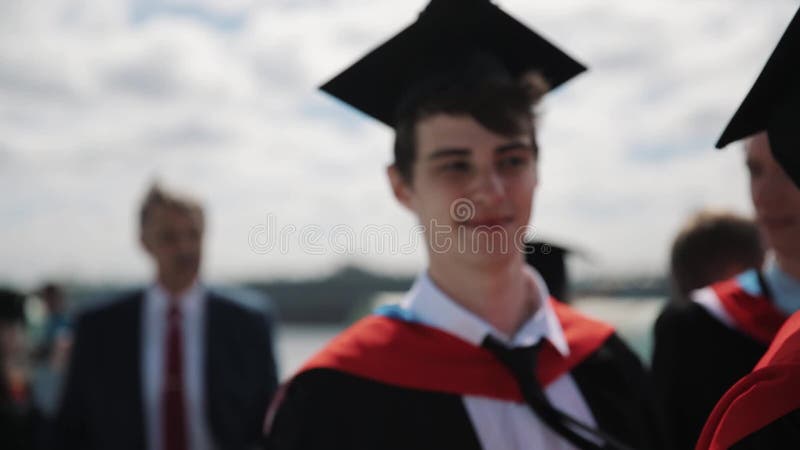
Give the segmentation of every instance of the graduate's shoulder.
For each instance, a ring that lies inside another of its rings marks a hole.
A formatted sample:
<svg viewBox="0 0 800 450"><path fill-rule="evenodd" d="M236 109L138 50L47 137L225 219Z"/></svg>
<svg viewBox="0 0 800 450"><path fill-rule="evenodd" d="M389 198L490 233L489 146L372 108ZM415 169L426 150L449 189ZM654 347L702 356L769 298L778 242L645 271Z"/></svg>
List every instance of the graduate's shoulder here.
<svg viewBox="0 0 800 450"><path fill-rule="evenodd" d="M364 414L369 411L361 401L364 397L362 387L352 376L330 369L313 369L303 371L296 375L279 390L267 415L266 429L267 435L267 448L274 450L290 449L352 448L352 437L357 426L363 424Z"/></svg>
<svg viewBox="0 0 800 450"><path fill-rule="evenodd" d="M620 357L627 357L634 354L619 336L614 326L607 322L589 315L574 307L554 300L552 304L564 332L567 336L568 341L588 340L596 342L594 354L600 354L607 358Z"/></svg>
<svg viewBox="0 0 800 450"><path fill-rule="evenodd" d="M314 368L298 373L283 390L268 432L269 448L280 449L406 449L477 448L477 439L471 426L461 396L395 386L330 368Z"/></svg>
<svg viewBox="0 0 800 450"><path fill-rule="evenodd" d="M626 380L631 380L638 379L645 376L646 372L640 359L620 335L614 332L605 340L601 346L581 363L576 369L577 372L585 373L589 373L593 376L598 376L605 373L609 379Z"/></svg>
<svg viewBox="0 0 800 450"><path fill-rule="evenodd" d="M614 326L609 323L594 317L574 307L560 301L554 298L550 298L550 304L568 340L588 340L600 343L612 336L615 332Z"/></svg>
<svg viewBox="0 0 800 450"><path fill-rule="evenodd" d="M726 326L716 319L702 306L690 298L685 298L678 300L672 300L668 301L659 314L655 323L655 331L657 335L674 331L679 331L684 334L688 331L709 329L708 327L718 328Z"/></svg>
<svg viewBox="0 0 800 450"><path fill-rule="evenodd" d="M656 320L654 330L656 345L671 342L678 344L684 351L697 352L711 351L714 347L719 351L723 348L732 353L742 352L762 354L766 346L731 324L725 323L710 312L704 306L693 300L669 302L663 309Z"/></svg>
<svg viewBox="0 0 800 450"><path fill-rule="evenodd" d="M587 335L587 339L595 340L599 343L594 350L577 368L579 370L583 369L596 370L596 369L628 372L632 375L637 377L645 372L637 355L620 336L612 325L588 315L573 307L563 304L556 304L555 308L565 330L566 334L574 334L573 329L578 329Z"/></svg>
<svg viewBox="0 0 800 450"><path fill-rule="evenodd" d="M353 432L366 424L375 429L394 429L389 425L393 423L427 421L434 420L434 416L441 416L463 415L463 406L459 396L439 392L406 388L329 368L314 368L299 373L283 388L274 426L279 429L287 426L292 427L291 422L301 420L309 424L325 423L325 427L339 428L337 432Z"/></svg>
<svg viewBox="0 0 800 450"><path fill-rule="evenodd" d="M326 396L333 398L350 396L354 393L374 393L378 391L390 392L398 388L379 381L367 375L374 372L376 367L394 364L401 359L414 359L415 351L427 342L428 335L423 334L430 332L428 328L378 315L369 315L353 324L335 337L320 351L307 361L289 382L287 393L301 398Z"/></svg>
<svg viewBox="0 0 800 450"><path fill-rule="evenodd" d="M386 383L333 368L319 367L304 370L296 375L287 386L287 396L292 397L306 399L316 402L328 400L333 402L346 401L367 401L374 399L376 395L381 397L407 394L413 390L391 385Z"/></svg>
<svg viewBox="0 0 800 450"><path fill-rule="evenodd" d="M710 327L712 331L720 332L733 329L732 320L725 311L725 299L737 302L751 303L755 299L762 298L764 294L760 284L758 271L751 269L732 278L715 282L710 285L692 291L684 295L680 295L668 302L659 315L656 322L656 333L663 332L674 327L679 328L684 332L691 328L706 330Z"/></svg>

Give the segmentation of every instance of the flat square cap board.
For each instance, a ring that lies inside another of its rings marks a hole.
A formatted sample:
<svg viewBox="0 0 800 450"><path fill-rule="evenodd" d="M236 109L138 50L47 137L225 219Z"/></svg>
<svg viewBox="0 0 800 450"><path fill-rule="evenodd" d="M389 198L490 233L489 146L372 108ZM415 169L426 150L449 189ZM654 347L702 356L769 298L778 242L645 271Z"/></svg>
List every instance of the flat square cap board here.
<svg viewBox="0 0 800 450"><path fill-rule="evenodd" d="M501 63L511 76L520 76L528 71L535 70L541 73L552 89L587 69L575 60L538 34L503 11L488 0L432 0L421 13L416 21L363 57L322 86L322 90L391 127L395 126L395 116L399 105L408 91L438 71L454 66L461 60L475 54L488 54Z"/></svg>
<svg viewBox="0 0 800 450"><path fill-rule="evenodd" d="M740 140L766 130L774 157L800 188L800 12L798 10L751 89L729 123L716 144L717 148L721 148L732 142Z"/></svg>

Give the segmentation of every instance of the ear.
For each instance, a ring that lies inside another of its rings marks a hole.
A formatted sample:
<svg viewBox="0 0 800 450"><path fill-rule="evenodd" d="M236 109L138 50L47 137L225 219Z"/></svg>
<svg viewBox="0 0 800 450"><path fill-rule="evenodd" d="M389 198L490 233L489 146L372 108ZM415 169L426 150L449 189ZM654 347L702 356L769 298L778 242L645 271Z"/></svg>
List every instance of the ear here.
<svg viewBox="0 0 800 450"><path fill-rule="evenodd" d="M413 191L411 185L400 172L395 164L387 166L387 174L395 197L403 206L412 211L416 211L415 205L413 199Z"/></svg>
<svg viewBox="0 0 800 450"><path fill-rule="evenodd" d="M141 229L140 228L139 237L139 241L141 246L145 251L146 253L151 254L152 254L151 247L148 237L146 234L145 230Z"/></svg>

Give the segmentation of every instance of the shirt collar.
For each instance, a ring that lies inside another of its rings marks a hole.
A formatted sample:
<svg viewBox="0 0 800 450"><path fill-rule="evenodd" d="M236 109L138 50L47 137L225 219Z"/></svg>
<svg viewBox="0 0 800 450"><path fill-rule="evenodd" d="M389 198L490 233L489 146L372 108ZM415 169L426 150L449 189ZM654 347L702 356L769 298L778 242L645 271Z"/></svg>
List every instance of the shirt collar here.
<svg viewBox="0 0 800 450"><path fill-rule="evenodd" d="M195 280L191 286L183 291L177 298L177 304L182 313L188 313L194 311L199 307L201 302L205 295L205 288L199 280ZM161 284L156 282L149 287L147 291L147 295L152 305L157 307L158 310L166 309L169 305L171 296L165 288Z"/></svg>
<svg viewBox="0 0 800 450"><path fill-rule="evenodd" d="M540 307L522 326L514 336L510 338L497 330L483 319L464 308L440 289L425 271L420 274L404 299L401 306L410 312L416 320L447 332L479 347L488 333L513 346L522 346L533 345L545 337L563 357L569 355L569 348L561 325L549 300L549 292L540 275L533 268L525 266L525 274L533 284L541 302Z"/></svg>
<svg viewBox="0 0 800 450"><path fill-rule="evenodd" d="M788 315L800 310L800 281L787 273L781 269L773 255L768 255L764 268L763 275L771 291L773 303Z"/></svg>

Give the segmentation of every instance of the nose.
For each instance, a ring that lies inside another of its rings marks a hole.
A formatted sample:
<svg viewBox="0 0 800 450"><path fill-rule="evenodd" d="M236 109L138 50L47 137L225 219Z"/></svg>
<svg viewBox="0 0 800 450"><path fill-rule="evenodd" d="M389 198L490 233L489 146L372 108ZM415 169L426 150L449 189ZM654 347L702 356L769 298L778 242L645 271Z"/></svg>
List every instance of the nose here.
<svg viewBox="0 0 800 450"><path fill-rule="evenodd" d="M474 190L473 198L476 203L486 205L492 205L502 200L506 194L506 190L505 181L501 175L495 170L489 169L480 172L476 178L476 184Z"/></svg>
<svg viewBox="0 0 800 450"><path fill-rule="evenodd" d="M184 233L178 237L176 245L180 253L184 254L188 254L195 253L199 246L199 240L197 236L193 233Z"/></svg>

